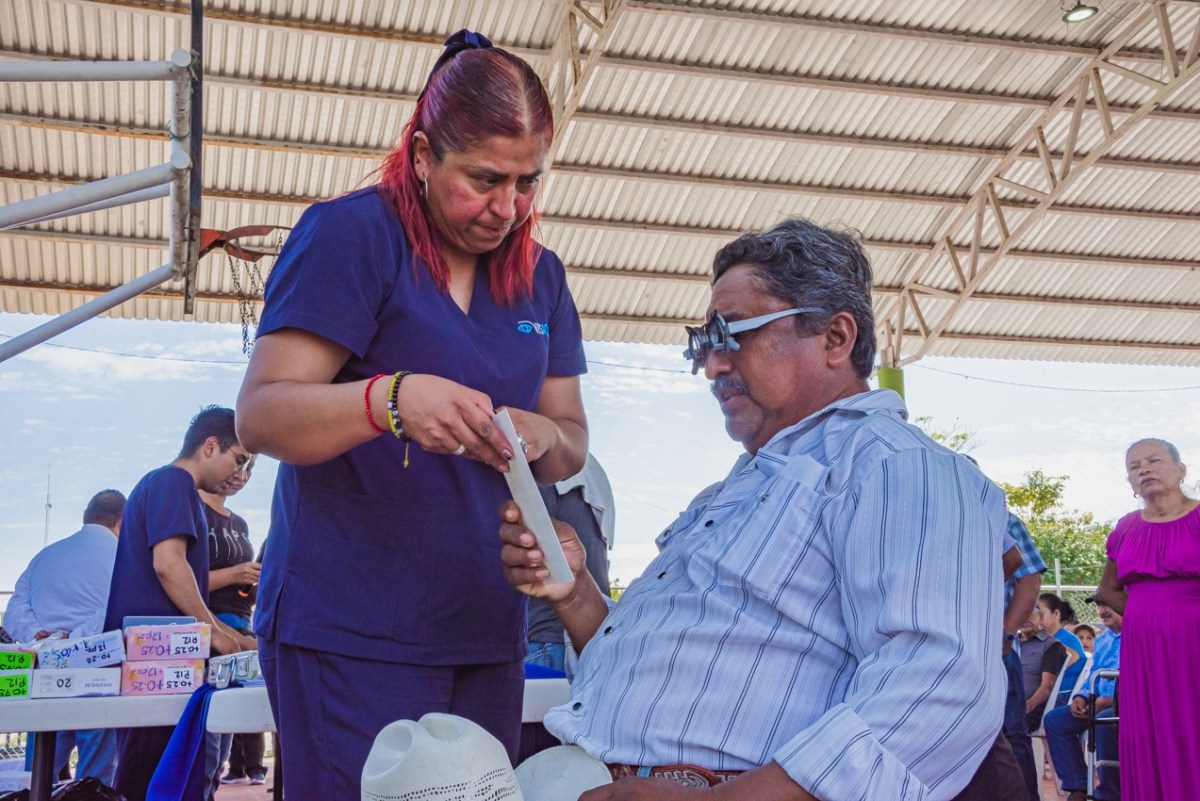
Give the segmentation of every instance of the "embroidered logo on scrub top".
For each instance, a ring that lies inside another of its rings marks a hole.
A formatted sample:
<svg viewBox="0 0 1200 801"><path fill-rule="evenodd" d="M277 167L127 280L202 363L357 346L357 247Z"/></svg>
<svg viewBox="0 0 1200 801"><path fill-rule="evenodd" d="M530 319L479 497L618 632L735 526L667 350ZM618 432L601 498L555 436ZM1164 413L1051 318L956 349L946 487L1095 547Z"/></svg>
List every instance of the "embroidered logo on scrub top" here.
<svg viewBox="0 0 1200 801"><path fill-rule="evenodd" d="M528 334L535 333L548 337L550 334L548 322L536 322L524 320L517 323L517 330L522 333Z"/></svg>

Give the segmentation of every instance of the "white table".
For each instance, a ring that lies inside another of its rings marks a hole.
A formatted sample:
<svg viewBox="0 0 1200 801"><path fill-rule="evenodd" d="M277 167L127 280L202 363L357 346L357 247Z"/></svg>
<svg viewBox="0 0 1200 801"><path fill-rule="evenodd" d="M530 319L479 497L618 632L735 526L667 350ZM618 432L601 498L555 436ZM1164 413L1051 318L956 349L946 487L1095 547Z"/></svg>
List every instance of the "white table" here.
<svg viewBox="0 0 1200 801"><path fill-rule="evenodd" d="M127 728L157 726L175 726L191 696L186 694L158 696L121 696L94 698L39 699L0 702L0 732L39 732L43 734L35 739L30 801L47 801L53 782L54 749L57 731L104 728ZM213 694L209 704L207 730L216 733L274 732L275 728L265 686L224 689ZM565 679L527 679L525 685L522 715L523 722L539 722L549 708L566 702L569 697L569 685ZM276 780L276 794L282 791Z"/></svg>

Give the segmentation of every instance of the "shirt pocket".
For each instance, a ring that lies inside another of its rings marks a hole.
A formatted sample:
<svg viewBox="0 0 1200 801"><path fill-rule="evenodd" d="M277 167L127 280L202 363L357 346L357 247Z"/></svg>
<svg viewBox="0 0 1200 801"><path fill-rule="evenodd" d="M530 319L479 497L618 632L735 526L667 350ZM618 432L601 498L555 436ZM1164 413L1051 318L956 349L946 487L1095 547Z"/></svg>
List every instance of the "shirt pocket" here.
<svg viewBox="0 0 1200 801"><path fill-rule="evenodd" d="M697 550L693 560L699 568L711 574L717 584L738 589L767 600L774 600L797 576L801 560L821 530L819 517L822 495L807 481L800 481L785 474L780 474L762 485L722 515L712 518L712 532Z"/></svg>

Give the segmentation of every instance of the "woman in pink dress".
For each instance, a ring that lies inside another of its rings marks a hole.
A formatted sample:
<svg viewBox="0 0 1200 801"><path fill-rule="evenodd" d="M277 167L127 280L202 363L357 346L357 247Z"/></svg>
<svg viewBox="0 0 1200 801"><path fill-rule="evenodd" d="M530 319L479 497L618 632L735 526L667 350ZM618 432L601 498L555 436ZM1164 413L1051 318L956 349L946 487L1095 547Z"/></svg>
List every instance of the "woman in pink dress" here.
<svg viewBox="0 0 1200 801"><path fill-rule="evenodd" d="M1182 486L1186 471L1177 448L1162 439L1143 439L1131 446L1126 455L1127 478L1145 507L1120 519L1107 541L1108 559L1098 594L1100 600L1124 615L1119 684L1119 753L1122 801L1192 801L1200 797L1200 686L1194 677L1200 662L1200 639L1192 635L1200 628L1200 502L1185 496Z"/></svg>

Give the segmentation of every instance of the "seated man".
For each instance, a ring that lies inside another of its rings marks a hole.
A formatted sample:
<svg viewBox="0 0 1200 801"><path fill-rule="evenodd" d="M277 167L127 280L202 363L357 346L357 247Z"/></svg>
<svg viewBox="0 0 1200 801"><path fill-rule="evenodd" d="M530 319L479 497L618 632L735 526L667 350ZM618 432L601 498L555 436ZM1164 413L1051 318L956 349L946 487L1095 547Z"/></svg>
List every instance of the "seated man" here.
<svg viewBox="0 0 1200 801"><path fill-rule="evenodd" d="M1045 716L1044 725L1048 747L1054 768L1070 801L1086 801L1090 788L1090 780L1080 738L1087 730L1087 698L1090 692L1090 679L1085 677L1085 688L1071 699L1070 705L1054 709ZM1092 670L1118 669L1122 616L1108 606L1097 602L1098 615L1107 628L1096 639ZM1118 760L1117 732L1115 725L1097 725L1096 730L1097 760ZM1100 782L1093 796L1101 801L1120 801L1119 769L1100 767L1099 772ZM1098 718L1113 717L1116 682L1102 679L1097 686L1096 710ZM1095 602L1095 595L1086 599Z"/></svg>
<svg viewBox="0 0 1200 801"><path fill-rule="evenodd" d="M1002 604L1001 550L1006 524L1004 495L967 460L936 444L908 422L899 396L867 388L875 351L870 266L856 237L794 219L764 233L747 233L717 253L708 321L690 332L687 355L711 382L730 436L746 449L725 480L705 490L659 538L660 554L614 606L584 570L584 552L570 527L557 524L576 582L546 585L542 555L511 502L502 508L502 560L512 585L551 604L582 654L569 704L548 711L544 723L557 737L608 763L617 783L586 792L581 799L683 799L704 792L680 785L721 783L722 799L948 800L965 787L1000 732L1006 687L1000 656ZM1016 793L1025 794L1018 772L1012 771Z"/></svg>

